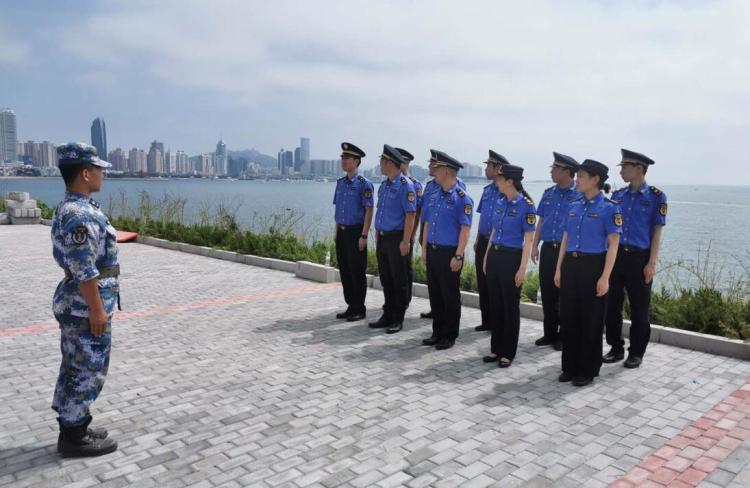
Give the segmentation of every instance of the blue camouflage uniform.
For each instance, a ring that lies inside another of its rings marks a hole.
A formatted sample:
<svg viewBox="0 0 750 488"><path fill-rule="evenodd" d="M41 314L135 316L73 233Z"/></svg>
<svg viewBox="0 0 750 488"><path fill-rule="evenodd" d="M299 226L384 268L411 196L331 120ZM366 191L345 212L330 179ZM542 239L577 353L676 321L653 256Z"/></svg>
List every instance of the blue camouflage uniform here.
<svg viewBox="0 0 750 488"><path fill-rule="evenodd" d="M74 427L90 421L89 408L101 392L108 371L111 342L111 318L119 301L119 270L116 232L97 202L82 194L66 192L65 198L55 210L51 228L54 261L65 271L65 276L56 288L53 299L53 312L60 326L62 360L51 407L58 412L60 423L65 427ZM110 319L105 332L99 338L90 333L88 320L89 308L80 292L79 284L97 278L102 305ZM105 161L98 165L104 167Z"/></svg>

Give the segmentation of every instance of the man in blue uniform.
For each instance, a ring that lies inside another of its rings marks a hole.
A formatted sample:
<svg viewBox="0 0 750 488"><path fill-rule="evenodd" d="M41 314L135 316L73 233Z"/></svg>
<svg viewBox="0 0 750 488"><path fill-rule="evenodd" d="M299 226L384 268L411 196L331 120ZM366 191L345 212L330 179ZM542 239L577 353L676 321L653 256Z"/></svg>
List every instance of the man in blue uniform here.
<svg viewBox="0 0 750 488"><path fill-rule="evenodd" d="M367 260L367 241L373 214L373 184L363 176L358 174L358 168L365 153L354 144L342 142L341 167L347 174L337 180L333 202L335 206L335 233L336 253L347 310L337 314L337 318L355 321L365 318L366 314L365 302L367 286L366 274Z"/></svg>
<svg viewBox="0 0 750 488"><path fill-rule="evenodd" d="M436 153L436 162L435 181L439 187L428 195L429 200L422 218L425 224L423 233L422 250L423 261L427 263L429 297L433 318L432 336L422 341L424 345L433 345L440 350L451 348L458 337L461 313L460 292L460 275L463 264L464 254L469 237L473 212L473 200L458 184L457 173L464 166L455 159L444 153Z"/></svg>
<svg viewBox="0 0 750 488"><path fill-rule="evenodd" d="M396 149L386 144L380 159L381 173L388 178L379 186L375 225L377 238L376 251L380 279L383 289L385 300L383 313L379 320L368 325L373 328L387 328L386 332L390 334L399 332L402 328L404 316L408 301L408 290L407 261L409 253L410 241L413 232L417 198L414 186L408 178L401 174L402 156Z"/></svg>
<svg viewBox="0 0 750 488"><path fill-rule="evenodd" d="M414 157L410 152L402 148L394 148L401 154L403 161L401 168L402 174L410 180L415 187L416 195L416 204L415 223L419 222L421 210L423 205L423 186L421 182L409 174L409 166ZM408 287L408 297L407 308L411 301L413 289L413 251L417 227L415 224L410 241L410 248L407 263Z"/></svg>
<svg viewBox="0 0 750 488"><path fill-rule="evenodd" d="M625 368L636 368L640 366L650 338L650 302L652 283L658 257L663 227L666 223L667 209L667 197L661 190L646 183L645 175L649 166L654 164L653 160L642 154L622 149L621 177L630 185L613 193L612 201L618 204L622 211L622 235L615 266L610 279L610 292L606 317L606 339L612 350L602 358L604 363L612 363L624 359L624 341L622 337L624 289L627 291L631 312L630 345L628 357L624 364Z"/></svg>
<svg viewBox="0 0 750 488"><path fill-rule="evenodd" d="M489 156L485 168L485 177L491 182L485 186L479 203L476 210L480 215L478 230L474 246L475 256L475 263L481 315L481 324L475 327L475 331L491 331L491 324L489 295L486 275L483 268L484 257L488 247L489 239L492 229L492 220L498 200L505 197L499 191L494 179L499 166L504 166L510 164L506 158L493 150L489 150Z"/></svg>
<svg viewBox="0 0 750 488"><path fill-rule="evenodd" d="M537 209L539 220L532 249L532 259L535 263L539 260L539 276L544 318L543 324L544 336L534 341L537 346L553 345L555 350L562 350L562 342L559 331L560 322L559 315L559 290L554 284L554 278L560 245L565 230L563 226L571 203L582 197L576 189L574 178L580 164L573 158L553 151L553 162L550 173L555 185L545 190ZM539 241L543 241L541 254L539 250Z"/></svg>
<svg viewBox="0 0 750 488"><path fill-rule="evenodd" d="M429 197L433 192L437 191L441 188L435 180L435 175L438 167L437 164L439 154L442 157L447 155L441 151L430 149L431 155L428 166L429 175L433 178L425 184L423 192L423 204L422 213L426 212L426 204L430 201ZM419 224L420 226L420 235L419 239L420 243L423 242L424 232L424 220L420 218ZM433 311L431 310L425 313L420 313L420 317L426 319L433 319ZM462 190L466 191L466 185L461 179L457 177L457 181L459 186ZM426 268L427 263L423 261Z"/></svg>
<svg viewBox="0 0 750 488"><path fill-rule="evenodd" d="M100 191L103 180L103 168L109 168L110 164L98 158L96 148L82 143L71 143L58 147L59 168L66 185L65 197L55 210L51 228L54 260L63 269L65 276L56 288L53 299L53 312L60 326L62 359L51 407L58 413L59 433L57 449L62 457L83 457L103 455L117 450L117 443L107 436L107 430L89 428L92 419L89 408L101 392L108 370L111 342L111 320L119 301L119 269L115 230L94 200L90 198L91 193Z"/></svg>

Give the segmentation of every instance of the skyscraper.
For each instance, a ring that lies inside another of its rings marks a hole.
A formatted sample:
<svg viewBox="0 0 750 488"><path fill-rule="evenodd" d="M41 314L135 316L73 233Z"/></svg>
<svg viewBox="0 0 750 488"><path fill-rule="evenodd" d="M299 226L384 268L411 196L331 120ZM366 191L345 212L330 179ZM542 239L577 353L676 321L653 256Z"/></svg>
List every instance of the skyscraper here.
<svg viewBox="0 0 750 488"><path fill-rule="evenodd" d="M153 141L147 156L147 170L149 174L164 174L163 144L157 141Z"/></svg>
<svg viewBox="0 0 750 488"><path fill-rule="evenodd" d="M108 156L107 145L106 125L103 118L99 117L93 120L91 127L91 142L94 147L96 147L99 157L104 158Z"/></svg>
<svg viewBox="0 0 750 488"><path fill-rule="evenodd" d="M310 139L303 137L300 140L300 167L298 171L305 175L309 175L311 170L310 165Z"/></svg>
<svg viewBox="0 0 750 488"><path fill-rule="evenodd" d="M226 144L220 139L216 146L216 150L214 154L214 170L215 174L220 175L226 175L228 170L227 163L227 151Z"/></svg>
<svg viewBox="0 0 750 488"><path fill-rule="evenodd" d="M16 116L14 111L9 109L2 109L0 112L0 163L5 162L14 162L18 161L17 148Z"/></svg>

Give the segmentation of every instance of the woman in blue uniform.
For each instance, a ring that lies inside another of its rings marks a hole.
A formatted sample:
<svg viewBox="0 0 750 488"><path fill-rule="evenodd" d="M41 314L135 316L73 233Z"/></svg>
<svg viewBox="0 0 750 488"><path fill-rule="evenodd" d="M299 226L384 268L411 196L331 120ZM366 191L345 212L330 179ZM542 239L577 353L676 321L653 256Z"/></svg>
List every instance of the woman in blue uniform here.
<svg viewBox="0 0 750 488"><path fill-rule="evenodd" d="M491 354L483 358L483 362L497 362L502 369L510 366L516 355L520 329L520 305L521 287L525 278L527 264L531 254L536 221L536 210L532 200L522 187L523 168L512 165L498 166L498 172L495 180L499 191L504 197L497 200L493 217L489 248L485 255L484 265L490 302L492 328L491 347Z"/></svg>
<svg viewBox="0 0 750 488"><path fill-rule="evenodd" d="M560 289L560 312L563 335L562 372L558 381L565 382L571 381L576 387L590 384L599 373L602 362L602 336L609 281L615 261L621 232L622 218L619 207L604 197L601 191L609 192L609 185L605 183L608 177L608 168L603 163L587 159L581 165L577 174L577 188L583 197L569 205L554 281Z"/></svg>

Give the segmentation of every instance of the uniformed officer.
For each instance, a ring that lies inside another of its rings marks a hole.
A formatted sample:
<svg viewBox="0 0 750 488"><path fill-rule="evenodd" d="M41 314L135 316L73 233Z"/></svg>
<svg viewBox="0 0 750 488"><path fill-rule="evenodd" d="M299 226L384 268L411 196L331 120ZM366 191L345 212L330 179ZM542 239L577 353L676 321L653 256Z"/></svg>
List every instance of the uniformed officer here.
<svg viewBox="0 0 750 488"><path fill-rule="evenodd" d="M560 289L560 314L563 345L562 356L562 371L558 381L565 382L572 381L575 386L589 385L599 373L602 362L602 334L609 281L616 258L622 223L622 217L618 206L603 196L601 190L609 191L607 165L588 159L581 164L577 176L577 188L583 198L571 203L564 224L564 229L554 282Z"/></svg>
<svg viewBox="0 0 750 488"><path fill-rule="evenodd" d="M407 261L410 247L409 242L413 233L417 197L413 183L401 173L402 158L400 153L392 147L386 144L380 159L380 172L388 178L379 186L375 225L377 237L376 251L380 280L383 287L385 302L382 317L368 325L373 328L387 328L386 332L390 334L399 332L403 326L403 321L408 299L408 290Z"/></svg>
<svg viewBox="0 0 750 488"><path fill-rule="evenodd" d="M439 154L445 156L445 153L430 148L431 156L428 165L428 169L429 175L433 178L424 185L423 196L423 204L422 213L426 212L425 205L430 200L428 197L433 191L437 191L440 187L435 180L435 173L438 167L437 164L437 157ZM424 220L420 218L420 235L419 239L420 243L423 242L424 232ZM420 313L420 317L426 319L433 319L433 313L431 309L429 312L424 313ZM466 191L466 185L460 177L457 177L457 181L460 188L464 191Z"/></svg>
<svg viewBox="0 0 750 488"><path fill-rule="evenodd" d="M483 358L484 362L498 362L499 367L506 368L510 366L516 355L520 329L520 308L521 288L525 279L527 266L531 253L536 222L536 209L531 199L522 186L524 168L513 165L502 165L497 167L496 184L504 198L498 197L493 214L489 248L484 258L483 267L487 277L487 284L490 297L492 338L491 339L491 354Z"/></svg>
<svg viewBox="0 0 750 488"><path fill-rule="evenodd" d="M430 192L426 209L422 216L424 223L422 247L422 260L427 263L427 278L430 303L433 313L432 336L422 341L424 345L433 345L439 350L449 349L453 346L459 333L461 311L460 292L460 276L463 263L465 249L469 239L473 210L473 200L458 184L457 173L464 166L446 153L436 152L436 158L434 176L439 189Z"/></svg>
<svg viewBox="0 0 750 488"><path fill-rule="evenodd" d="M624 359L624 341L622 337L622 309L625 289L627 291L631 312L630 345L628 357L623 366L636 369L641 363L650 338L650 303L652 283L658 257L663 227L666 223L667 209L667 198L664 192L646 183L645 176L648 168L655 161L642 154L622 149L621 176L628 186L615 192L611 199L621 207L623 224L621 240L615 265L610 281L610 290L606 318L606 339L612 350L602 358L605 363L611 363Z"/></svg>
<svg viewBox="0 0 750 488"><path fill-rule="evenodd" d="M562 237L564 230L563 225L570 204L582 197L576 189L574 178L580 164L573 158L553 151L553 162L550 173L555 185L545 190L537 209L539 219L532 249L532 259L535 263L539 260L539 278L544 316L543 327L545 335L534 342L537 346L553 345L555 350L562 350L562 344L559 331L559 290L554 283L554 278ZM540 241L544 241L540 253L539 248Z"/></svg>
<svg viewBox="0 0 750 488"><path fill-rule="evenodd" d="M367 288L366 272L367 264L367 241L373 214L374 196L374 185L366 178L358 173L358 168L365 153L354 144L342 142L341 167L347 174L337 180L333 202L335 206L335 233L336 253L347 310L335 316L350 321L357 321L366 317L365 301Z"/></svg>
<svg viewBox="0 0 750 488"><path fill-rule="evenodd" d="M53 299L53 312L60 326L62 359L51 407L58 413L59 433L57 449L62 457L82 457L103 455L117 450L117 443L109 437L106 430L89 428L92 419L89 408L101 392L108 370L111 342L111 320L119 301L119 270L116 232L96 201L90 198L91 193L100 191L104 177L102 168L110 168L110 164L98 158L95 147L82 143L69 143L58 148L59 168L66 185L65 197L55 210L51 228L54 259L66 274L56 288Z"/></svg>
<svg viewBox="0 0 750 488"><path fill-rule="evenodd" d="M402 148L394 148L401 154L403 161L401 168L402 174L408 178L415 187L417 210L415 214L415 223L420 221L420 216L423 203L423 186L421 182L409 174L409 166L414 157L410 152ZM410 248L407 263L408 285L408 296L407 309L412 297L413 285L413 251L417 229L415 224L410 241Z"/></svg>
<svg viewBox="0 0 750 488"><path fill-rule="evenodd" d="M506 158L493 150L489 150L489 156L485 168L485 177L492 181L484 187L483 192L476 210L480 215L477 234L474 246L475 256L475 264L481 315L481 324L475 327L475 331L491 331L490 307L486 276L484 272L484 257L488 248L489 239L492 228L492 220L498 199L505 197L499 190L495 181L499 166L510 164Z"/></svg>

